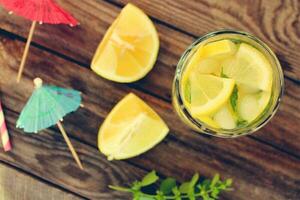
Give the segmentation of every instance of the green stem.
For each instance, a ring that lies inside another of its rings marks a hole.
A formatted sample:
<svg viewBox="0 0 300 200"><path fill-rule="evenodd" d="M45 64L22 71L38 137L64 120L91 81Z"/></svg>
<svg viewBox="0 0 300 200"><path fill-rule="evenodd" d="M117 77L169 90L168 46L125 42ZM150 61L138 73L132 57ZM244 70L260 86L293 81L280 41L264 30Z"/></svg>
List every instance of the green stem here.
<svg viewBox="0 0 300 200"><path fill-rule="evenodd" d="M139 191L141 196L146 197L152 198L156 198L156 195L147 194L140 191ZM172 200L176 198L176 196L164 196L164 199L168 200ZM201 192L194 194L194 197L201 197L203 195L202 192ZM135 191L132 191L132 190L128 188L129 189L125 191L125 190L122 191L127 192L133 193ZM184 195L179 196L182 198L188 198L188 195L186 194ZM212 192L212 190L208 190L207 192L208 194Z"/></svg>

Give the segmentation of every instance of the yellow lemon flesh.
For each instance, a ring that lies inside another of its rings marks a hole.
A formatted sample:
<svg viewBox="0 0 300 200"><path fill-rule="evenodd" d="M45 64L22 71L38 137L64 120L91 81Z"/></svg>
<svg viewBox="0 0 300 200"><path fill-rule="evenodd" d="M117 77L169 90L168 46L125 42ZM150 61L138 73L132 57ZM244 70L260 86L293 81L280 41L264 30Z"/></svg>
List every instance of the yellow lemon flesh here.
<svg viewBox="0 0 300 200"><path fill-rule="evenodd" d="M182 86L183 102L193 117L213 128L232 129L246 125L256 119L266 108L270 101L272 85L272 69L270 64L265 55L251 45L241 42L236 43L227 39L225 39L204 44L200 44L198 48L192 56L187 64L182 80Z"/></svg>
<svg viewBox="0 0 300 200"><path fill-rule="evenodd" d="M131 82L136 81L144 77L154 66L157 56L159 48L159 40L157 32L152 22L145 13L135 6L131 4L127 4L122 10L120 14L107 31L96 52L92 61L91 66L92 70L96 72L99 75L107 79L118 82Z"/></svg>
<svg viewBox="0 0 300 200"><path fill-rule="evenodd" d="M260 90L270 91L272 84L272 70L270 64L264 55L260 51L253 47L247 44L242 43L239 48L235 56L231 59L227 60L222 65L224 74L229 77L235 79L238 84L248 86L252 88L256 88Z"/></svg>
<svg viewBox="0 0 300 200"><path fill-rule="evenodd" d="M109 114L103 123L99 131L98 140L98 144L99 150L111 160L115 159L117 160L130 158L142 154L156 145L166 136L169 130L166 124L152 108L134 94L130 93L121 100L113 109Z"/></svg>
<svg viewBox="0 0 300 200"><path fill-rule="evenodd" d="M229 99L231 94L234 87L235 81L232 79L222 78L211 75L193 74L190 79L191 87L191 114L195 117L200 117L206 115L210 115L224 105Z"/></svg>
<svg viewBox="0 0 300 200"><path fill-rule="evenodd" d="M215 42L209 43L205 45L200 45L191 58L190 62L188 63L184 74L182 79L182 83L184 86L185 94L190 94L190 75L195 74L209 74L219 76L221 72L221 59L229 57L235 54L237 49L236 45L232 41L228 40L222 40ZM191 103L184 97L183 101L185 105L189 108Z"/></svg>

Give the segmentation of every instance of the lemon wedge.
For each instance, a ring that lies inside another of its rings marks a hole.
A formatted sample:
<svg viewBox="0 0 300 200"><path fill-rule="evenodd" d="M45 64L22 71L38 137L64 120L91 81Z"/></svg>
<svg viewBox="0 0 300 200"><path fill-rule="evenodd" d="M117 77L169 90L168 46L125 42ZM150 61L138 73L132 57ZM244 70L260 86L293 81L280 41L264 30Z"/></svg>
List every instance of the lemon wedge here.
<svg viewBox="0 0 300 200"><path fill-rule="evenodd" d="M236 80L237 84L241 86L245 85L251 88L255 88L259 90L270 91L272 84L272 71L271 66L267 59L260 51L253 47L247 44L242 43L239 48L235 56L231 59L224 61L223 66L222 64L224 74L229 77Z"/></svg>
<svg viewBox="0 0 300 200"><path fill-rule="evenodd" d="M203 116L196 118L198 119L204 123L214 128L220 128L220 126L212 117L208 116Z"/></svg>
<svg viewBox="0 0 300 200"><path fill-rule="evenodd" d="M221 70L221 65L220 61L222 57L223 58L229 57L235 54L237 50L237 47L232 41L228 40L219 40L221 41L217 41L211 42L207 44L200 44L198 48L191 58L189 63L187 65L186 70L186 74L188 74L193 71L199 71L200 73L207 74L212 74L219 75Z"/></svg>
<svg viewBox="0 0 300 200"><path fill-rule="evenodd" d="M183 89L187 95L183 99L184 104L189 108L190 106L190 98L186 98L191 93L190 88L190 75L195 73L198 74L210 74L218 76L221 72L221 58L229 57L235 54L237 49L236 45L232 41L228 40L222 40L218 41L214 41L206 44L200 44L195 52L190 59L189 64L188 62L182 80ZM209 119L205 121L210 121Z"/></svg>
<svg viewBox="0 0 300 200"><path fill-rule="evenodd" d="M191 106L190 108L192 116L196 118L206 115L210 115L224 105L229 99L234 87L235 83L234 79L222 78L211 75L192 74L190 78L191 90L190 95L191 93Z"/></svg>
<svg viewBox="0 0 300 200"><path fill-rule="evenodd" d="M223 40L221 40L208 43L202 47L201 52L201 56L204 57L209 57L222 58L227 57L234 54L236 52L237 48L237 46L232 41L225 39Z"/></svg>
<svg viewBox="0 0 300 200"><path fill-rule="evenodd" d="M91 65L92 70L96 72L99 75L107 79L118 82L134 82L144 77L154 66L157 56L159 48L159 40L157 32L152 22L145 13L135 6L131 4L127 4L122 10L120 14L107 31L96 52L93 58Z"/></svg>
<svg viewBox="0 0 300 200"><path fill-rule="evenodd" d="M134 94L130 93L121 100L113 109L106 118L99 131L98 140L98 149L111 160L115 159L117 160L130 158L142 154L156 145L166 136L169 131L168 127L155 111L151 108L143 101Z"/></svg>

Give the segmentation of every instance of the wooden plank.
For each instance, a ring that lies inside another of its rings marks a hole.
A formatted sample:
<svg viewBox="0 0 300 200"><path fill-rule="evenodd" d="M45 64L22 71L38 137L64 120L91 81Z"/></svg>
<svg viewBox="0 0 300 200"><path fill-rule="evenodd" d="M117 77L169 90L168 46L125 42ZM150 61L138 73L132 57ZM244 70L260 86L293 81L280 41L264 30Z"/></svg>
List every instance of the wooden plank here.
<svg viewBox="0 0 300 200"><path fill-rule="evenodd" d="M223 1L213 0L197 0L193 1L179 0L142 0L108 0L108 1L124 5L130 2L135 4L144 10L148 14L157 19L167 23L171 26L193 35L197 37L209 32L225 28L241 30L249 32L257 36L269 45L273 49L280 59L286 75L300 81L300 68L297 67L300 61L300 19L299 15L300 11L300 2L296 0L286 1L282 0L272 1L264 0L260 1L258 0L249 2L248 0Z"/></svg>
<svg viewBox="0 0 300 200"><path fill-rule="evenodd" d="M15 128L16 120L18 116L15 112L5 109L7 122L13 141L14 147L13 151L6 153L0 150L0 160L4 161L9 164L28 172L62 188L64 188L83 197L90 199L113 199L122 200L130 196L110 190L107 185L119 185L131 182L139 178L146 173L145 171L121 161L111 162L107 161L107 159L100 155L99 151L93 147L81 143L74 140L71 141L78 153L83 163L84 168L83 172L79 169L74 160L59 131L48 129L37 134L25 134L19 129Z"/></svg>
<svg viewBox="0 0 300 200"><path fill-rule="evenodd" d="M43 199L52 200L58 199L63 200L75 200L84 199L54 187L46 183L40 181L30 176L15 169L9 167L1 163L0 166L0 199L5 200L20 200L22 199L39 200Z"/></svg>
<svg viewBox="0 0 300 200"><path fill-rule="evenodd" d="M221 1L191 1L187 2L183 0L175 1L170 0L164 1L155 0L153 1L146 0L140 1L135 0L134 3L144 10L148 14L159 20L172 26L176 26L188 33L190 32L196 36L191 37L179 32L175 29L165 27L157 20L155 24L159 31L161 43L161 55L165 51L175 55L174 60L162 55L157 64L159 66L161 62L169 66L176 66L178 59L185 49L195 38L208 32L224 28L230 28L248 31L256 35L268 44L276 52L280 59L286 75L294 79L299 81L299 70L296 66L299 61L299 34L297 27L300 18L296 15L299 11L299 3L291 1L286 2L274 1L270 2L264 1L255 4L255 9L249 4L242 1L233 1L229 4ZM75 14L74 15L82 24L78 27L72 28L63 25L55 26L46 24L38 27L32 40L48 48L52 49L78 61L88 67L98 44L109 26L118 14L120 9L104 1L88 0L59 0L58 2L65 8ZM30 27L30 22L17 16L12 15L8 15L4 9L0 7L1 28L19 35L26 38ZM116 2L124 5L129 0L107 0L111 2ZM287 16L291 16L289 19L289 26L284 25L284 21ZM258 15L263 15L260 17L254 17ZM243 16L240 14L242 9ZM172 44L168 44L171 40ZM276 25L272 26L274 22Z"/></svg>
<svg viewBox="0 0 300 200"><path fill-rule="evenodd" d="M172 107L169 103L133 89L129 88L125 85L112 83L101 78L88 69L69 62L35 48L31 48L31 58L25 71L25 75L22 84L16 86L13 78L16 74L18 60L22 43L6 38L0 44L0 70L5 76L1 77L0 82L3 95L3 102L6 107L16 112L20 111L33 87L32 82L33 77L39 76L49 83L66 87L70 86L83 92L83 101L86 107L65 118L64 122L67 130L72 130L69 135L76 137L93 146L97 145L97 134L99 126L110 110L122 97L130 91L135 92L154 108L166 121L171 128L171 133L165 141L149 152L137 158L128 161L149 170L155 169L162 174L175 177L182 181L197 170L203 175L209 177L218 172L227 177L232 177L235 181L235 192L223 195L225 199L280 199L296 199L300 197L300 189L297 183L300 178L300 160L266 145L259 143L247 137L231 140L226 140L213 137L205 137L193 132L179 121L172 111ZM296 119L289 118L293 123L297 123ZM298 89L292 93L298 95ZM41 62L40 57L47 58ZM90 156L98 153L91 152ZM290 108L286 106L281 108Z"/></svg>
<svg viewBox="0 0 300 200"><path fill-rule="evenodd" d="M67 1L61 2L64 7L75 13L76 17L83 23L70 34L71 28L63 26L55 27L48 25L44 25L38 28L34 40L38 43L73 58L75 58L87 66L99 41L112 21L118 13L119 9L108 3L101 1L90 1L83 3L85 1L76 2L76 0L71 2ZM156 24L160 34L161 44L160 52L156 66L144 79L136 83L130 84L131 87L154 95L171 102L171 90L175 67L180 56L184 50L194 39L194 38L181 33L159 24ZM275 128L269 124L269 128L259 131L267 134L255 134L253 137L275 146L293 154L299 155L299 148L298 141L299 137L297 123L291 123L298 120L294 117L298 112L293 112L295 103L289 104L299 99L298 95L293 95L293 100L289 97L284 97L290 106L284 110L291 108L289 120L281 123L292 122L287 126L280 126L280 123L275 123ZM26 21L16 16L6 16L6 13L0 12L0 15L4 20L0 22L0 26L15 33L25 36L26 28L23 24ZM292 82L287 81L287 86L296 89ZM285 137L285 133L290 135L296 140L291 140ZM283 130L284 134L279 133L279 130ZM277 119L287 119L284 116ZM102 13L98 15L88 13L94 13ZM98 22L97 26L92 22ZM66 33L70 37L65 37ZM24 47L20 46L20 50ZM51 32L51 37L50 37L49 32ZM88 37L82 37L83 35Z"/></svg>
<svg viewBox="0 0 300 200"><path fill-rule="evenodd" d="M102 37L109 26L118 13L119 9L116 7L102 1L88 0L80 1L82 0L58 0L57 2L64 8L72 13L79 21L81 25L73 28L66 25L51 25L45 24L41 25L37 25L33 38L33 41L73 58L85 64L89 65L91 59ZM0 26L3 29L13 32L26 38L27 37L31 22L16 15L9 15L8 12L1 7L0 10L0 15L1 19Z"/></svg>
<svg viewBox="0 0 300 200"><path fill-rule="evenodd" d="M109 25L118 14L119 9L110 4L103 1L76 1L78 0L71 1L70 0L59 2L69 10L73 12L82 23L82 25L72 31L71 27L44 25L38 28L35 36L34 41L38 43L70 57L75 58L84 65L88 65L95 50L101 38ZM171 93L172 81L176 64L185 48L194 40L194 38L173 30L158 23L156 25L160 34L161 46L159 57L155 67L150 74L142 80L136 83L130 84L131 87L154 95L171 102ZM289 121L284 117L274 118L284 119L283 123L288 123L288 125L282 126L278 123L269 124L267 130L266 128L259 132L267 134L255 134L253 137L275 146L293 154L299 155L299 137L297 123L292 123L298 119L294 117L298 113L293 111L296 104L290 103L298 100L300 96L294 95L291 97L284 97L290 106L283 110L282 116L287 109L294 107L290 111ZM1 10L0 15L3 19L0 23L0 27L26 37L27 30L24 24L25 20L15 16L9 16ZM296 89L292 82L287 81L287 87ZM290 139L285 137L285 133L291 135L295 140ZM278 132L280 130L284 131L284 134ZM19 50L23 50L22 45ZM94 13L100 13L99 15ZM295 100L290 100L292 98Z"/></svg>

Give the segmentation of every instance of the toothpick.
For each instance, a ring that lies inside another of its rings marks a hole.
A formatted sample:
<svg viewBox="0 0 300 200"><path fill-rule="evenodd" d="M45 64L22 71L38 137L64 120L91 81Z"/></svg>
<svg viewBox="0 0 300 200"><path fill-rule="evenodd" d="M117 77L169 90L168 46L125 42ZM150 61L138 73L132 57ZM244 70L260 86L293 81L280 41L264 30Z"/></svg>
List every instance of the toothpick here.
<svg viewBox="0 0 300 200"><path fill-rule="evenodd" d="M17 83L19 83L22 76L22 75L26 61L28 55L30 44L32 40L32 38L34 31L36 23L36 21L33 21L32 23L28 37L24 51L21 62L18 73L17 79Z"/></svg>
<svg viewBox="0 0 300 200"><path fill-rule="evenodd" d="M59 128L59 129L63 136L71 152L73 157L80 168L81 169L83 170L83 167L81 162L78 156L78 155L75 150L71 142L60 121L58 121L57 124Z"/></svg>

